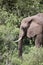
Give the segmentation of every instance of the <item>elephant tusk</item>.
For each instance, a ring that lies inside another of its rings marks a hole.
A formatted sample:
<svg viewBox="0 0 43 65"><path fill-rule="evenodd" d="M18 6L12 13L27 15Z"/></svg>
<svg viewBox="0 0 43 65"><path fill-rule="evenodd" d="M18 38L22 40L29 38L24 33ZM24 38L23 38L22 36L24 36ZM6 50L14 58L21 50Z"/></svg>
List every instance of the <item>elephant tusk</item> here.
<svg viewBox="0 0 43 65"><path fill-rule="evenodd" d="M15 42L19 42L22 38L17 39L19 40L13 41Z"/></svg>

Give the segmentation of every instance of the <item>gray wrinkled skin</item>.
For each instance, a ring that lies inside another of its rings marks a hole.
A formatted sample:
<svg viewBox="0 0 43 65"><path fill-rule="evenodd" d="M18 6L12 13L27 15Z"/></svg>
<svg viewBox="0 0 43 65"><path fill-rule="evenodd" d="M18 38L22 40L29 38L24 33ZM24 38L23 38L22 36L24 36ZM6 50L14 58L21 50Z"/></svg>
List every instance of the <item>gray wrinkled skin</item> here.
<svg viewBox="0 0 43 65"><path fill-rule="evenodd" d="M33 16L24 18L21 22L20 28L19 39L21 37L22 38L18 43L18 55L21 56L22 56L22 42L24 37L26 36L31 39L31 38L35 38L35 45L36 47L40 47L43 43L42 39L43 41L43 13L38 13L40 14L37 14Z"/></svg>

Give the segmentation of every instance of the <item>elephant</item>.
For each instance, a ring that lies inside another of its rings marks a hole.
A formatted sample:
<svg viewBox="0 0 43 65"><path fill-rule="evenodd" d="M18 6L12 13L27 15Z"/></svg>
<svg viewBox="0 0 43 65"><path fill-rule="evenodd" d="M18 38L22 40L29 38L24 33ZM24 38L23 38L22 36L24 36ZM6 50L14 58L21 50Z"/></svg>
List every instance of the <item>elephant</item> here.
<svg viewBox="0 0 43 65"><path fill-rule="evenodd" d="M23 19L21 22L19 35L19 39L15 42L18 42L18 53L19 57L22 56L22 45L24 37L27 36L29 39L34 38L35 38L35 44L36 48L38 48L43 45L43 13L38 13L38 14L24 18Z"/></svg>

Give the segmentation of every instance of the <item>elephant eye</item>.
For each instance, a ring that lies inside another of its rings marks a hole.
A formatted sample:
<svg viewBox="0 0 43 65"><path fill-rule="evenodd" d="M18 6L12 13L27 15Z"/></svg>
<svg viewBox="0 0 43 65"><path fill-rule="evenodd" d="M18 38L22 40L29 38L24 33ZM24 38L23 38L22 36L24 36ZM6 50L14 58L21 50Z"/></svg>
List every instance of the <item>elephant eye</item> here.
<svg viewBox="0 0 43 65"><path fill-rule="evenodd" d="M25 22L26 24L26 21Z"/></svg>

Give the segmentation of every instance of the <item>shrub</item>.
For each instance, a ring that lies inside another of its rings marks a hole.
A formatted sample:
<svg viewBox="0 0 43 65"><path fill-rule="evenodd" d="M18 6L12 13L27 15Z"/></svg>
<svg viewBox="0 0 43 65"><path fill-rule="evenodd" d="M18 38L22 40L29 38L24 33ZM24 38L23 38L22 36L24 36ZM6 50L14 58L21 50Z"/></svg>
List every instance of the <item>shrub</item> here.
<svg viewBox="0 0 43 65"><path fill-rule="evenodd" d="M12 65L43 65L43 48L39 48L31 47L29 52L28 53L28 54L23 53L23 58L19 59L19 58L16 57L18 56L14 57L13 55L11 61Z"/></svg>
<svg viewBox="0 0 43 65"><path fill-rule="evenodd" d="M31 48L30 52L26 55L24 54L23 56L24 60L22 65L39 65L43 65L43 48ZM25 64L25 63L26 63L27 64Z"/></svg>

